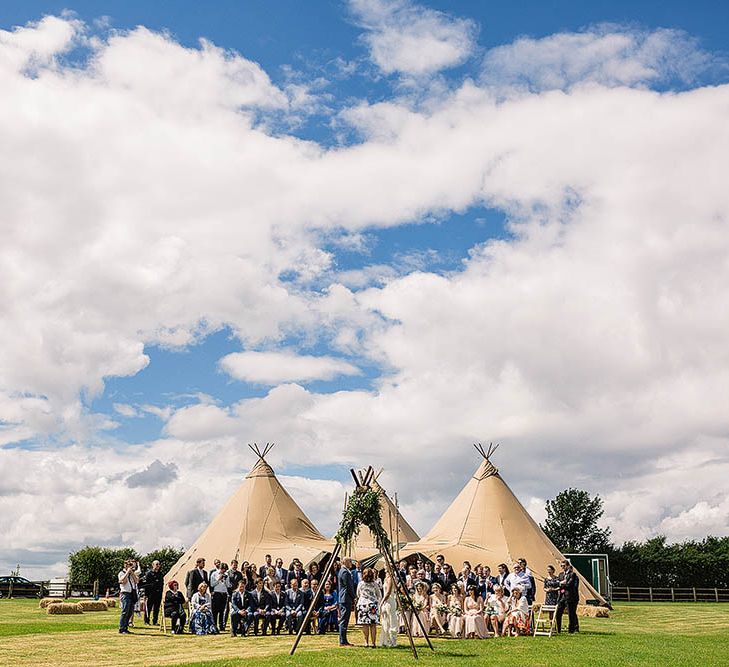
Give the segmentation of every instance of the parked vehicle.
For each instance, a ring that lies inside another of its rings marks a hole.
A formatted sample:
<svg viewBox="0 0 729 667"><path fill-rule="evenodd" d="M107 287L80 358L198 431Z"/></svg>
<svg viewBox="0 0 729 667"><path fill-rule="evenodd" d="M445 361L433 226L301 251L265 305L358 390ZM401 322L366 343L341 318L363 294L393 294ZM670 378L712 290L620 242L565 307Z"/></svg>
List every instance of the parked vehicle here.
<svg viewBox="0 0 729 667"><path fill-rule="evenodd" d="M7 598L11 592L11 581L12 583L12 597L42 597L47 594L46 588L40 584L34 583L22 577L13 575L9 576L0 576L0 595Z"/></svg>

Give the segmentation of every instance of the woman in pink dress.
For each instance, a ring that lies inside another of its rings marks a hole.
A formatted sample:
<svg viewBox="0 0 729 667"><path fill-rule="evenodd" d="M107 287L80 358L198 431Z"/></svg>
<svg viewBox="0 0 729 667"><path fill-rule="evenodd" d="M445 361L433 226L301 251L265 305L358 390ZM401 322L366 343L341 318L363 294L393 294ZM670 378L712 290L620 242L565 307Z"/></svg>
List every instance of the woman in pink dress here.
<svg viewBox="0 0 729 667"><path fill-rule="evenodd" d="M509 600L503 596L503 588L499 585L494 585L494 593L488 596L487 605L487 616L495 636L501 636L506 615L509 609Z"/></svg>
<svg viewBox="0 0 729 667"><path fill-rule="evenodd" d="M424 627L426 634L430 627L429 606L429 598L425 584L421 581L417 581L415 585L415 592L413 596L413 603L415 607L415 612L422 622L422 629L414 614L412 618L412 634L419 637L425 636L422 630Z"/></svg>
<svg viewBox="0 0 729 667"><path fill-rule="evenodd" d="M449 597L449 604L450 612L448 616L448 626L451 636L455 638L463 636L464 621L463 614L463 606L464 600L459 587L454 583L451 589L452 593Z"/></svg>
<svg viewBox="0 0 729 667"><path fill-rule="evenodd" d="M443 594L441 586L437 581L432 586L432 593L430 596L430 609L431 629L434 627L439 636L445 634L445 625L447 621L447 596Z"/></svg>
<svg viewBox="0 0 729 667"><path fill-rule="evenodd" d="M472 585L468 590L468 595L464 602L464 631L466 638L487 638L488 634L484 617L483 616L483 601L478 592L477 587Z"/></svg>

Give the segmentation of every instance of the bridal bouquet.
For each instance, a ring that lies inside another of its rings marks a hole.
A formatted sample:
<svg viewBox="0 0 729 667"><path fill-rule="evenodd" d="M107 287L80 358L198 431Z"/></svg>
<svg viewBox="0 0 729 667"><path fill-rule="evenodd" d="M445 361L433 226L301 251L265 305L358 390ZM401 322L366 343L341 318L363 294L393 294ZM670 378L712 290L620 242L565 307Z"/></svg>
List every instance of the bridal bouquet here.
<svg viewBox="0 0 729 667"><path fill-rule="evenodd" d="M413 604L415 611L419 612L421 611L425 608L425 604L423 602L417 601L419 602L414 602Z"/></svg>
<svg viewBox="0 0 729 667"><path fill-rule="evenodd" d="M441 603L436 606L436 609L438 613L443 614L447 614L450 612L450 608L445 604Z"/></svg>
<svg viewBox="0 0 729 667"><path fill-rule="evenodd" d="M463 611L461 607L457 605L452 605L449 609L450 612L452 616L457 617L457 618L462 616L463 615Z"/></svg>

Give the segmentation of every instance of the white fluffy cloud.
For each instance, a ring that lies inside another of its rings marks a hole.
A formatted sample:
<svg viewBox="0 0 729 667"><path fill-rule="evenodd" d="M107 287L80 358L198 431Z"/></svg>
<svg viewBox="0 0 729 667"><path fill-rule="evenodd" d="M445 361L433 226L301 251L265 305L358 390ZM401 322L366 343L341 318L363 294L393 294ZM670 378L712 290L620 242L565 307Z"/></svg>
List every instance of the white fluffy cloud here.
<svg viewBox="0 0 729 667"><path fill-rule="evenodd" d="M357 367L340 359L326 356L297 355L294 351L283 350L276 352L263 352L251 351L229 354L220 360L219 365L223 370L236 379L261 384L274 385L286 382L309 382L315 380L329 380L342 375L356 375L360 373Z"/></svg>
<svg viewBox="0 0 729 667"><path fill-rule="evenodd" d="M422 76L461 64L471 55L475 47L476 25L472 20L454 17L407 0L350 0L349 5L359 25L366 29L364 40L370 51L371 60L386 74L401 73L409 75Z"/></svg>
<svg viewBox="0 0 729 667"><path fill-rule="evenodd" d="M342 116L364 135L358 145L326 149L269 127L296 103L254 63L208 44L191 50L147 29L92 37L75 21L50 17L36 25L0 34L0 85L15 104L0 106L0 197L3 201L0 297L0 444L36 438L36 449L0 449L3 470L34 470L31 478L4 475L0 482L0 532L4 537L3 563L32 562L41 572L82 542L133 543L143 550L161 543L190 544L251 464L244 442L276 440L272 462L310 466L382 464L384 487L397 490L412 523L425 532L478 463L466 445L477 440L503 441L496 462L521 498L533 508L568 484L601 493L616 537L628 539L662 531L677 539L725 530L729 314L724 304L729 290L729 196L726 189L729 85L665 94L626 85L651 83L659 52L664 72L679 66L657 32L618 49L609 33L554 37L579 48L565 78L552 81L543 69L530 74L533 92L501 85L510 77L504 50L489 57L505 71L496 91L485 81L432 92L419 109L398 98L375 105L358 104ZM185 407L116 404L116 415L128 418L154 410L165 423L164 438L132 447L108 439L115 422L86 408L110 376L134 375L149 363L143 346L153 343L182 348L226 324L246 349L221 364L232 376L275 385L265 396L226 404L208 397ZM371 226L387 226L476 205L496 206L509 216L509 237L474 247L462 269L444 275L386 266L339 274L320 241L345 229L350 240ZM319 395L294 383L357 371L333 353L318 357L296 357L280 343L292 331L330 340L333 348L385 368L373 389ZM321 525L333 528L341 484L290 479L296 497ZM75 45L90 49L89 63L69 68L57 56ZM417 73L406 38L397 70ZM677 49L677 62L704 57ZM45 437L75 445L52 449ZM55 509L38 516L39 503Z"/></svg>
<svg viewBox="0 0 729 667"><path fill-rule="evenodd" d="M680 30L662 29L651 31L626 28L608 24L593 27L578 33L559 33L538 39L523 36L512 43L491 49L486 56L483 67L483 80L490 84L526 86L533 90L560 89L587 82L593 82L608 86L650 84L673 79L688 83L712 64L711 56L700 49L696 41Z"/></svg>

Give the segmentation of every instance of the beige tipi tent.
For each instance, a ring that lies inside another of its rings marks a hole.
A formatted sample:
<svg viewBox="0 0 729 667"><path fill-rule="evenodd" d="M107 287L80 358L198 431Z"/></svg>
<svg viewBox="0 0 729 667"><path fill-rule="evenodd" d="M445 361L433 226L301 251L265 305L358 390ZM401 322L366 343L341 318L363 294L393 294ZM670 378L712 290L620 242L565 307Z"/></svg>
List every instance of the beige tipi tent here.
<svg viewBox="0 0 729 667"><path fill-rule="evenodd" d="M258 460L231 498L196 541L170 570L165 579L183 581L187 571L195 567L196 558L205 557L206 567L211 568L214 558L219 558L225 562L236 559L241 563L247 561L262 565L266 554L270 554L275 559L282 558L286 568L294 557L298 557L305 565L332 550L332 544L318 531L278 480L265 458L273 445L267 445L262 453L256 446L250 448L258 455Z"/></svg>
<svg viewBox="0 0 729 667"><path fill-rule="evenodd" d="M553 564L558 571L563 556L525 509L502 478L489 458L495 449L490 447L488 452L477 446L484 459L466 485L426 536L417 542L408 544L400 553L406 556L415 553L421 553L433 560L437 554L443 554L457 572L465 560L474 566L478 564L489 565L495 574L498 563L505 563L510 567L516 559L525 558L537 581L537 601L543 601L541 581L545 575L547 564ZM588 599L606 603L596 590L581 576L580 594L582 604Z"/></svg>
<svg viewBox="0 0 729 667"><path fill-rule="evenodd" d="M377 480L380 471L371 484L371 488L379 494L380 498L381 517L383 528L390 538L393 545L403 546L407 543L419 540L419 536L406 520L400 514L398 509ZM368 528L362 524L359 534L351 546L351 555L359 560L368 559L379 553L374 537Z"/></svg>

